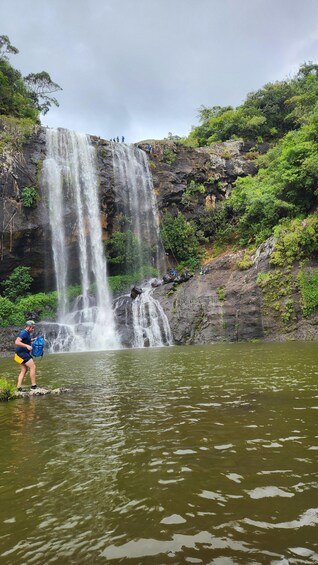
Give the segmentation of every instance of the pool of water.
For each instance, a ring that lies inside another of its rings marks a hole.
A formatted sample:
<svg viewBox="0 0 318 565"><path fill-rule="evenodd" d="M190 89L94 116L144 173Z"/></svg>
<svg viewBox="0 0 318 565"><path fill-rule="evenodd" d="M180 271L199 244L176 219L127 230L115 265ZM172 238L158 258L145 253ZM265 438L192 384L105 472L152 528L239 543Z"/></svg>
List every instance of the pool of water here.
<svg viewBox="0 0 318 565"><path fill-rule="evenodd" d="M38 385L62 384L72 388L72 392L56 397L21 399L0 404L0 564L11 565L191 564L196 563L221 565L246 564L296 565L318 563L318 390L318 345L309 343L267 344L255 343L117 351L93 353L46 355L38 364ZM9 359L0 359L0 375L14 379L19 368Z"/></svg>

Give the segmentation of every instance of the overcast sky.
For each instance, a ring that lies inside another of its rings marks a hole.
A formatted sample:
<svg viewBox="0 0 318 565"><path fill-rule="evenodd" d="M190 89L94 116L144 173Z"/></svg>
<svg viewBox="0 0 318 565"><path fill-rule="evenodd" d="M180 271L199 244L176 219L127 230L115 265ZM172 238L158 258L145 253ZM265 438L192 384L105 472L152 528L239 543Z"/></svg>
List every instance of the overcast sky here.
<svg viewBox="0 0 318 565"><path fill-rule="evenodd" d="M261 87L268 82L283 79L293 74L304 61L318 62L318 0L0 0L0 35L7 35L20 52L9 59L24 75L45 70L64 90L56 95L61 107L51 109L41 122L51 127L62 127L97 135L107 139L124 135L128 143L150 138L162 139L170 132L182 136L188 134L192 126L198 123L197 112L200 105L239 105L248 93Z"/></svg>

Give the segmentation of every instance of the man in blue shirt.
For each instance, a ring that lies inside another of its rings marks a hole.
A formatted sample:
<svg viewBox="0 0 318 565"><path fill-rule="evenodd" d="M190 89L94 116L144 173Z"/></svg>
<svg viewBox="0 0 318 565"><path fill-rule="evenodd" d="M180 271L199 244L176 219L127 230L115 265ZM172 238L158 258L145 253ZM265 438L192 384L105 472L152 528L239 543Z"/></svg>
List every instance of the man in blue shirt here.
<svg viewBox="0 0 318 565"><path fill-rule="evenodd" d="M25 329L20 331L19 335L15 341L16 349L16 353L19 357L23 359L21 366L21 370L18 377L17 389L21 391L24 378L28 370L30 370L31 389L37 389L36 380L36 368L35 364L31 355L32 348L31 341L31 333L34 331L35 323L32 319L25 322Z"/></svg>

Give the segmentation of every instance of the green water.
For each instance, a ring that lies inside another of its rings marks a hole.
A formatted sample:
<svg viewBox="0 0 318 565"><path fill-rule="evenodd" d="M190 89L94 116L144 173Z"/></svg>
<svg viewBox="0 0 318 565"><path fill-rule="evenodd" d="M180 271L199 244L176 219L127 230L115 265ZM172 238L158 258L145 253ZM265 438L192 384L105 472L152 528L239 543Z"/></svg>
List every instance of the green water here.
<svg viewBox="0 0 318 565"><path fill-rule="evenodd" d="M135 350L81 354L46 355L38 364L38 382L43 385L57 383L72 387L74 392L57 397L22 399L0 404L0 563L5 565L178 564L196 563L221 565L244 564L296 565L318 563L318 430L318 344L291 343L287 344L242 344ZM10 359L1 359L0 374L12 378L19 370Z"/></svg>

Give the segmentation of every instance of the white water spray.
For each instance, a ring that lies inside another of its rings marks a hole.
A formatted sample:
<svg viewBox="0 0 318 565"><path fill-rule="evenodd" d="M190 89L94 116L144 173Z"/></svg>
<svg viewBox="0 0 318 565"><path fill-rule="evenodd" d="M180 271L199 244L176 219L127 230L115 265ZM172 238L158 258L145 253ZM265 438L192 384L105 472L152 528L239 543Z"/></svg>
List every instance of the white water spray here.
<svg viewBox="0 0 318 565"><path fill-rule="evenodd" d="M48 197L50 221L52 236L52 245L58 295L58 321L60 325L59 334L52 346L52 350L75 351L113 349L119 347L119 340L116 332L112 309L111 297L107 282L106 267L103 250L98 188L95 163L95 152L86 135L66 130L47 129L47 149L46 158L43 164L43 178ZM77 251L77 261L80 266L80 275L81 295L72 306L67 292L68 278L74 259L68 251L68 246L76 240L78 242Z"/></svg>

